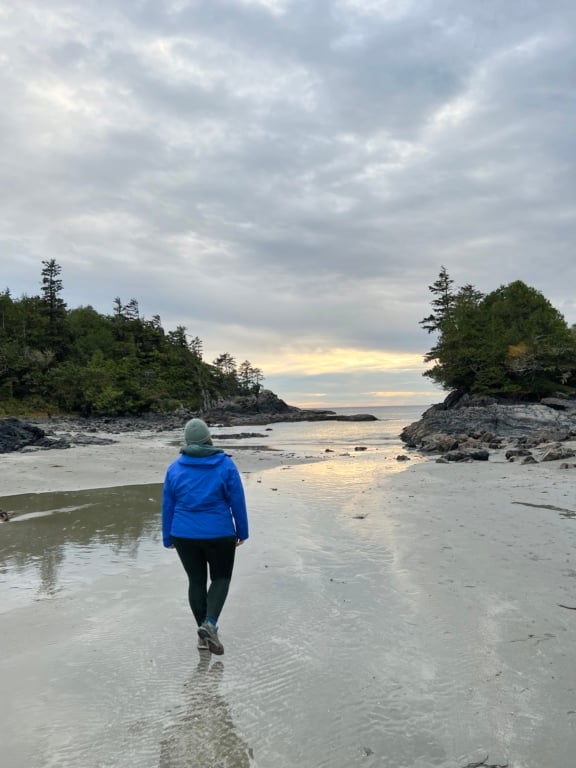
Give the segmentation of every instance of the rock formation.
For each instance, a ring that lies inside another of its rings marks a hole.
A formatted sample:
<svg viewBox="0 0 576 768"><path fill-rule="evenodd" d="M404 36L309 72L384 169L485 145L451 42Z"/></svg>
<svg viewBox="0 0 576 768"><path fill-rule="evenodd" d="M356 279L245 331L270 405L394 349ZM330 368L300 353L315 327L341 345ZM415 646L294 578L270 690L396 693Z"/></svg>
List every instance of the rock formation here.
<svg viewBox="0 0 576 768"><path fill-rule="evenodd" d="M576 439L576 399L562 394L535 402L516 402L490 397L475 397L452 392L442 403L433 406L424 413L420 420L405 427L401 433L401 439L409 446L425 453L438 453L443 455L445 461L484 460L488 459L488 449L504 448L505 443L522 448L523 452L509 450L506 456L508 460L526 459L531 453L530 449L546 445L540 460L545 461L568 458L575 455L571 448L560 446L562 442Z"/></svg>
<svg viewBox="0 0 576 768"><path fill-rule="evenodd" d="M222 401L199 415L210 425L234 426L251 424L260 425L277 422L296 421L369 421L378 420L373 415L367 414L343 415L330 410L303 409L289 405L272 392L268 390L263 390L257 395L250 395L243 397L237 397L228 401Z"/></svg>

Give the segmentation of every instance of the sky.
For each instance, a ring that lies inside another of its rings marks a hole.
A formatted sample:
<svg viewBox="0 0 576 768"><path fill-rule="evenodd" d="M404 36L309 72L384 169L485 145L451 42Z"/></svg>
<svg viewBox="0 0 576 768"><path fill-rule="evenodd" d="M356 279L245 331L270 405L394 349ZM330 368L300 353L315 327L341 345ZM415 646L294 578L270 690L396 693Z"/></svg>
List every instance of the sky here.
<svg viewBox="0 0 576 768"><path fill-rule="evenodd" d="M207 363L226 352L263 370L264 385L292 404L310 407L428 404L441 401L446 394L423 376L425 355L435 340L418 324L430 311L430 287L444 265L457 288L469 282L485 293L518 279L541 291L571 324L576 323L576 259L574 253L576 210L576 3L569 0L141 0L0 0L0 289L9 288L14 296L39 294L43 260L55 259L62 269L63 297L69 308L88 305L111 315L114 299L137 299L142 317L160 316L165 330L181 325L202 340Z"/></svg>

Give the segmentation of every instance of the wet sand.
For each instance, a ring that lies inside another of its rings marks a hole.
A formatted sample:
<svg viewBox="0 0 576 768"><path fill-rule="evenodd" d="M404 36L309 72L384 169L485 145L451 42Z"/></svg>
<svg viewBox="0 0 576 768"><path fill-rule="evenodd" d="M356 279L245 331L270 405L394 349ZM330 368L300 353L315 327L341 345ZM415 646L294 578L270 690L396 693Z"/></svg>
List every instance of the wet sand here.
<svg viewBox="0 0 576 768"><path fill-rule="evenodd" d="M573 473L559 469L559 462L521 467L495 455L486 463L449 465L421 462L394 473L382 472L382 458L374 453L306 457L252 449L231 450L244 476L251 517L251 539L240 550L230 596L220 621L226 655L207 659L197 652L182 571L171 551L162 550L158 527L159 498L164 470L176 451L162 436L153 441L132 435L115 445L0 457L1 508L15 511L14 520L0 526L0 680L2 764L10 768L147 766L210 768L346 768L353 766L396 768L461 768L479 761L518 768L571 768L576 748L576 675L573 662L576 609L576 506Z"/></svg>

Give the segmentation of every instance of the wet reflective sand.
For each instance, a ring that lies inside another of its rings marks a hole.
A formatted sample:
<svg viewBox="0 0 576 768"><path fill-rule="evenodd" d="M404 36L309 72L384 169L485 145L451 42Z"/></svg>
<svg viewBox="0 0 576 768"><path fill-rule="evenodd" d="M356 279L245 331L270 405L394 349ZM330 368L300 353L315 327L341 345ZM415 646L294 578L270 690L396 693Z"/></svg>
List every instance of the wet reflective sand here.
<svg viewBox="0 0 576 768"><path fill-rule="evenodd" d="M236 573L220 625L226 653L220 660L197 652L193 623L187 607L185 578L173 552L162 550L159 533L160 485L0 498L0 506L18 512L13 521L0 527L1 764L7 768L104 768L120 766L175 768L347 768L354 766L397 768L459 768L490 755L489 761L521 768L569 768L576 748L576 681L572 667L576 613L558 608L557 603L573 603L575 523L539 508L514 508L514 522L497 504L498 468L475 468L483 501L482 519L446 499L445 467L390 477L377 456L364 454L297 466L268 469L244 475L251 512L252 538L238 553Z"/></svg>

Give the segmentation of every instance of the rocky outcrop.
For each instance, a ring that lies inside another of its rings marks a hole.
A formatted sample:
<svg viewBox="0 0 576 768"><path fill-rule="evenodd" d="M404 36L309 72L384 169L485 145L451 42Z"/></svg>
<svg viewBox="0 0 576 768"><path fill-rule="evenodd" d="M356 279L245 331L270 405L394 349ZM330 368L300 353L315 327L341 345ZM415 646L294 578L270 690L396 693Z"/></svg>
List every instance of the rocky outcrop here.
<svg viewBox="0 0 576 768"><path fill-rule="evenodd" d="M112 439L98 437L94 435L88 435L77 432L76 423L66 422L74 432L55 435L51 428L55 423L51 421L46 423L46 429L34 424L15 418L0 419L0 453L5 453L17 451L24 452L29 452L52 449L66 449L76 445L104 445L116 442Z"/></svg>
<svg viewBox="0 0 576 768"><path fill-rule="evenodd" d="M44 450L50 448L65 448L84 445L104 445L116 442L112 437L101 437L102 433L111 435L128 432L145 431L159 432L180 430L189 418L200 416L211 426L237 427L247 425L264 425L283 421L376 421L376 417L369 414L343 415L329 410L310 410L288 405L269 390L263 390L258 396L254 395L223 401L202 412L195 412L183 409L168 414L152 413L135 416L85 417L59 417L25 421L18 419L0 419L0 452ZM265 437L256 432L242 432L234 435L234 438Z"/></svg>
<svg viewBox="0 0 576 768"><path fill-rule="evenodd" d="M44 430L32 424L27 423L16 418L9 418L5 419L0 419L0 453L5 453L32 449L61 448L71 447L66 442L59 439L48 436Z"/></svg>
<svg viewBox="0 0 576 768"><path fill-rule="evenodd" d="M419 421L409 425L402 430L401 438L408 446L426 453L439 453L445 455L447 460L485 459L474 451L501 448L506 444L519 447L524 452L512 454L510 449L506 456L510 460L526 459L531 453L531 449L548 444L554 444L545 451L540 459L545 461L568 458L574 455L569 448L553 448L563 442L576 439L576 399L562 395L532 403L514 402L485 397L479 398L451 393L444 402L428 409ZM467 457L452 458L455 453L463 451Z"/></svg>
<svg viewBox="0 0 576 768"><path fill-rule="evenodd" d="M23 447L43 438L44 434L43 430L14 418L0 420L0 453L7 453L15 450L19 450Z"/></svg>
<svg viewBox="0 0 576 768"><path fill-rule="evenodd" d="M297 421L371 421L378 420L373 415L367 414L343 415L330 410L303 409L288 405L270 390L264 390L257 395L251 395L220 402L213 407L204 411L199 415L210 425L234 426L245 425L261 425L278 422Z"/></svg>

